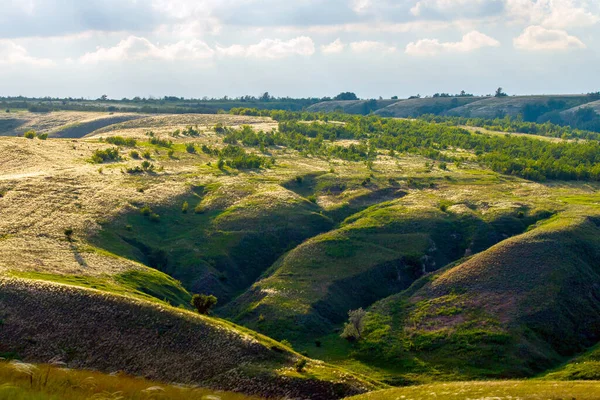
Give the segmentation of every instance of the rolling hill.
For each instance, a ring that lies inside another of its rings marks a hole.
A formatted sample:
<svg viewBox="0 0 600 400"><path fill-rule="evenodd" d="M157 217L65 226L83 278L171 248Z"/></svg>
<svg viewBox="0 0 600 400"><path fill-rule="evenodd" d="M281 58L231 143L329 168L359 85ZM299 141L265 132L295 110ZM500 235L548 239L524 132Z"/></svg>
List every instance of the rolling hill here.
<svg viewBox="0 0 600 400"><path fill-rule="evenodd" d="M274 113L273 118L244 115L136 115L135 119L119 120L113 115L21 112L19 118L46 132L69 132L69 138L14 137L15 129L4 130L0 146L0 357L37 363L60 362L71 368L125 373L158 381L227 390L263 397L330 399L360 394L394 385L456 380L544 377L548 380L593 378L600 327L600 271L598 154L595 141L566 141L468 131L445 123L341 116L339 121L313 120L314 114ZM367 310L361 340L347 341L339 337L350 310ZM210 316L191 313L190 299L195 292L217 295L219 304ZM513 166L519 161L549 173L547 178ZM561 172L569 181L551 180Z"/></svg>

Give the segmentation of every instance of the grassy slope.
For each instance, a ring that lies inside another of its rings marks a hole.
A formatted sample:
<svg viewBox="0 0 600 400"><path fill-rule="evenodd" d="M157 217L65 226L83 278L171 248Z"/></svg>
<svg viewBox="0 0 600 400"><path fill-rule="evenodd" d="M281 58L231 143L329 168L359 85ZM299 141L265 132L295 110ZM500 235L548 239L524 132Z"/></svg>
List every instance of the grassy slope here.
<svg viewBox="0 0 600 400"><path fill-rule="evenodd" d="M530 375L557 364L566 357L576 354L599 340L600 276L596 261L600 255L599 230L596 218L567 214L552 220L527 233L501 243L461 264L425 278L404 294L389 298L373 306L369 317L366 338L359 351L365 358L378 358L404 366L408 379L413 372L447 378L465 378L486 376L507 377Z"/></svg>
<svg viewBox="0 0 600 400"><path fill-rule="evenodd" d="M11 362L0 362L0 391L0 400L78 400L91 398L133 400L149 399L188 400L205 400L210 398L226 400L258 400L258 398L235 393L189 387L176 386L131 376L121 373L112 375L86 370L77 370L62 368L57 365L37 365L13 361Z"/></svg>
<svg viewBox="0 0 600 400"><path fill-rule="evenodd" d="M318 103L307 108L308 111L317 112L334 112L339 110L343 110L343 112L351 114L367 114L372 111L384 108L391 104L395 104L399 100L379 100L370 105L368 100L351 100L349 101L330 101ZM372 105L374 109L367 108Z"/></svg>
<svg viewBox="0 0 600 400"><path fill-rule="evenodd" d="M405 388L392 389L374 392L349 398L353 400L378 400L401 399L411 399L415 400L437 398L452 400L461 400L466 398L507 400L512 399L535 400L540 399L557 400L569 398L583 400L592 400L600 397L600 382L547 382L525 381L498 381L496 382L479 382L441 383Z"/></svg>
<svg viewBox="0 0 600 400"><path fill-rule="evenodd" d="M372 386L366 382L316 362L310 362L305 374L293 372L293 361L299 357L272 340L223 321L196 315L189 312L99 292L75 288L68 286L14 279L1 279L0 284L0 305L2 340L0 352L32 361L52 360L65 362L72 368L91 368L108 372L120 370L130 374L165 381L173 381L267 396L301 396L309 394L313 398L334 398L349 392L363 391Z"/></svg>
<svg viewBox="0 0 600 400"><path fill-rule="evenodd" d="M463 116L477 118L491 118L502 117L506 115L514 117L523 112L526 105L544 105L551 101L564 102L563 110L590 102L590 97L583 95L569 95L567 96L513 96L496 98L496 97L489 98L447 111L449 115Z"/></svg>
<svg viewBox="0 0 600 400"><path fill-rule="evenodd" d="M404 118L415 117L424 114L440 114L446 111L472 103L481 101L482 97L453 97L451 98L433 98L411 99L398 102L377 110L375 114L388 117Z"/></svg>
<svg viewBox="0 0 600 400"><path fill-rule="evenodd" d="M368 306L376 301L408 288L424 271L429 272L471 253L480 251L498 242L504 237L522 232L527 226L527 218L519 220L513 210L495 216L488 222L471 210L462 213L444 212L439 209L440 199L436 197L416 199L409 196L405 202L417 202L418 206L404 205L403 200L374 206L347 219L339 229L314 237L281 258L273 267L269 276L261 280L225 310L225 314L246 325L277 338L303 341L333 332L334 327L344 321L349 310Z"/></svg>

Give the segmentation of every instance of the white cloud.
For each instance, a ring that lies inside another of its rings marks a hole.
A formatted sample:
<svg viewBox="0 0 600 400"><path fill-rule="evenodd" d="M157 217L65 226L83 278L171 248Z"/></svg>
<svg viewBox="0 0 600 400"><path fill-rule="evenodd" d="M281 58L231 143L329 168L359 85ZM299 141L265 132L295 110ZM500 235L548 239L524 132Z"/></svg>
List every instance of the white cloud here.
<svg viewBox="0 0 600 400"><path fill-rule="evenodd" d="M0 65L10 65L27 64L42 67L47 67L55 64L52 60L43 58L37 58L29 55L27 49L11 40L0 39Z"/></svg>
<svg viewBox="0 0 600 400"><path fill-rule="evenodd" d="M523 50L558 50L581 49L586 48L586 46L579 38L569 35L565 30L549 29L539 26L530 26L518 37L513 40L515 48Z"/></svg>
<svg viewBox="0 0 600 400"><path fill-rule="evenodd" d="M442 14L453 13L463 10L473 10L489 4L491 0L419 0L410 11L415 16L420 16L430 11Z"/></svg>
<svg viewBox="0 0 600 400"><path fill-rule="evenodd" d="M496 47L500 46L500 42L493 38L477 31L473 31L463 36L462 40L458 42L441 42L437 39L422 39L416 42L412 42L407 45L405 52L410 55L423 56L431 56L446 52L454 52L465 53L486 47Z"/></svg>
<svg viewBox="0 0 600 400"><path fill-rule="evenodd" d="M336 54L340 53L345 49L346 45L338 38L333 42L327 45L322 45L321 48L321 52L325 54Z"/></svg>
<svg viewBox="0 0 600 400"><path fill-rule="evenodd" d="M590 26L600 21L600 17L589 10L587 2L580 0L506 0L507 17L520 21L524 21L528 23L543 26L547 28L565 29L571 27L577 27Z"/></svg>
<svg viewBox="0 0 600 400"><path fill-rule="evenodd" d="M278 59L296 55L303 56L312 56L315 52L315 46L312 39L306 36L303 36L285 41L278 39L264 39L256 44L247 46L237 45L226 47L217 47L217 52L222 55L226 56L264 58L271 59Z"/></svg>
<svg viewBox="0 0 600 400"><path fill-rule="evenodd" d="M145 38L133 36L130 36L113 47L105 48L100 47L93 52L87 53L78 59L83 64L96 63L107 61L117 61L149 59L170 60L194 60L211 58L215 52L207 44L197 39L186 41L180 41L176 43L162 46L156 45Z"/></svg>
<svg viewBox="0 0 600 400"><path fill-rule="evenodd" d="M350 43L350 47L353 52L360 53L370 52L387 53L392 53L396 51L396 48L388 45L384 43L375 41L359 41Z"/></svg>

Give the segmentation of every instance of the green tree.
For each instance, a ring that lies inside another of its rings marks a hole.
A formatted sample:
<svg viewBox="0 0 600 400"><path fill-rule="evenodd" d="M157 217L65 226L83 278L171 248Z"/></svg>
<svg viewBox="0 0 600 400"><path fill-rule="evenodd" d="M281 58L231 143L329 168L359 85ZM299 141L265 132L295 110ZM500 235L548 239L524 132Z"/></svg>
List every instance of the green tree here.
<svg viewBox="0 0 600 400"><path fill-rule="evenodd" d="M217 303L217 299L214 295L196 294L192 296L191 305L196 309L199 314L207 315L212 307L214 307Z"/></svg>
<svg viewBox="0 0 600 400"><path fill-rule="evenodd" d="M345 325L341 337L349 341L357 341L362 338L362 334L364 330L365 318L367 313L362 308L358 308L360 309L348 311L349 319Z"/></svg>

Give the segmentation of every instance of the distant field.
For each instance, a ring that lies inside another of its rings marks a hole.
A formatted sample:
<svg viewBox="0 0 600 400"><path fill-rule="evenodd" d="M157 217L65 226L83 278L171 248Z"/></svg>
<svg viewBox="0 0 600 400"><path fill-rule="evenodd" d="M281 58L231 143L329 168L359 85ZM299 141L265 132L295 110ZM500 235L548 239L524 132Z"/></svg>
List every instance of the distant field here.
<svg viewBox="0 0 600 400"><path fill-rule="evenodd" d="M499 382L488 382L443 383L412 387L393 389L369 393L349 398L347 400L423 400L428 399L461 400L467 399L480 400L509 400L513 399L530 400L560 400L564 399L595 400L600 398L600 381L594 382L563 382L513 381Z"/></svg>

